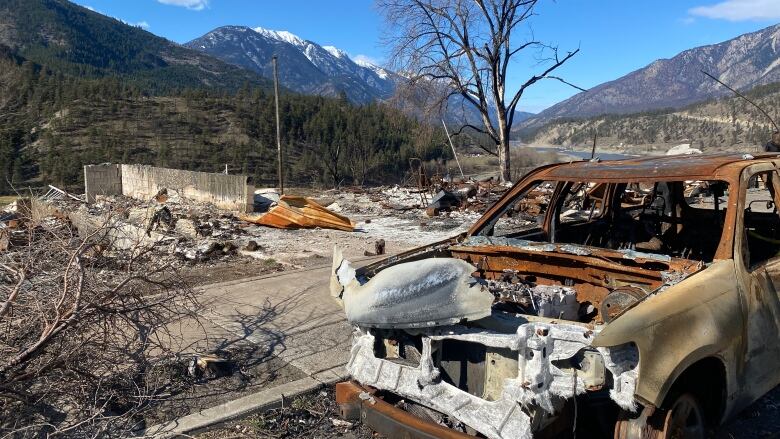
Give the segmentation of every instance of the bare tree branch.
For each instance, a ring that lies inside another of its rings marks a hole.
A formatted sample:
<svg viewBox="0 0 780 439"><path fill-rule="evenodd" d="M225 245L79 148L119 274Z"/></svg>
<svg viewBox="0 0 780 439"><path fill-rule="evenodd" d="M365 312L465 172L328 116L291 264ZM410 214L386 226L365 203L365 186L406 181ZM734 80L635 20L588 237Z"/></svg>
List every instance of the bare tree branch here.
<svg viewBox="0 0 780 439"><path fill-rule="evenodd" d="M510 180L509 146L510 134L516 109L525 90L542 79L553 79L581 90L566 80L551 74L578 53L579 48L559 58L558 49L544 44L533 37L525 41L515 41L512 37L535 13L535 7L540 0L377 0L389 27L388 44L392 47L391 59L397 70L410 78L409 88L417 87L424 80L434 85L427 90L437 91L437 96L428 101L429 108L447 108L455 95L463 102L468 103L477 114L481 127L479 131L495 141L496 151L491 153L498 155L502 181ZM531 49L551 51L552 55L541 62L549 65L540 73L529 78L512 94L506 89L511 61ZM473 129L476 122L464 115L463 125Z"/></svg>

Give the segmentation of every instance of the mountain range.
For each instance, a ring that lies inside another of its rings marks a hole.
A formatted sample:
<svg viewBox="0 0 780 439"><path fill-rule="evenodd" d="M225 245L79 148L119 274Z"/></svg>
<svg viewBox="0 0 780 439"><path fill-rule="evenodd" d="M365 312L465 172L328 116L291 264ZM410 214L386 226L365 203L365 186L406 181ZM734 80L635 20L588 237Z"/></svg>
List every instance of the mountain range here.
<svg viewBox="0 0 780 439"><path fill-rule="evenodd" d="M580 93L548 108L526 122L526 126L538 125L555 118L576 118L607 114L621 114L668 108L678 108L710 98L731 94L725 88L705 76L703 70L717 77L735 89L748 90L756 86L780 81L780 23L755 32L745 34L724 42L686 50L669 59L659 59L644 67L615 80L607 82Z"/></svg>
<svg viewBox="0 0 780 439"><path fill-rule="evenodd" d="M266 87L270 82L256 73L227 63L198 51L192 50L141 29L64 0L0 0L0 46L6 46L25 59L63 73L84 78L118 77L153 93L162 93L173 90L200 87L233 90L245 83Z"/></svg>
<svg viewBox="0 0 780 439"><path fill-rule="evenodd" d="M343 93L350 101L361 104L390 99L407 80L403 75L377 65L359 60L353 60L344 50L331 46L323 46L286 31L271 30L260 27L223 26L185 44L189 48L198 50L232 64L254 71L267 78L273 78L272 58L277 55L280 84L298 93L337 97ZM449 100L446 118L455 123L466 121L473 124L481 124L477 110L456 95ZM516 125L530 117L532 113L517 111L514 120ZM406 108L414 114L418 111Z"/></svg>
<svg viewBox="0 0 780 439"><path fill-rule="evenodd" d="M396 74L373 64L352 60L346 52L332 46L322 46L314 42L303 39L289 32L239 26L223 26L185 44L186 47L198 50L232 64L254 71L267 78L273 78L272 59L274 55L278 57L278 66L280 83L289 89L300 93L330 96L337 96L343 92L353 102L366 103L391 97L398 83L402 78Z"/></svg>

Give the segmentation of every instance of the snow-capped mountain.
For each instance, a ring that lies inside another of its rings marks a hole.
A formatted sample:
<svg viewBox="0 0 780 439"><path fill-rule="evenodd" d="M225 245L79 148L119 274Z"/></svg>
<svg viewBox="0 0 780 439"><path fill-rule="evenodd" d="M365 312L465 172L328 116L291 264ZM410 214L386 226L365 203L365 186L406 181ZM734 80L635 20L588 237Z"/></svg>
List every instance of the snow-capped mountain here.
<svg viewBox="0 0 780 439"><path fill-rule="evenodd" d="M704 76L702 70L714 75L736 89L748 90L756 86L780 81L780 23L758 31L745 34L721 43L698 47L686 50L669 59L659 59L644 67L615 80L601 84L550 107L531 120L529 124L540 124L555 118L566 117L589 117L607 113L612 114L628 113L669 108L678 108L714 97L733 95L725 88Z"/></svg>
<svg viewBox="0 0 780 439"><path fill-rule="evenodd" d="M216 29L184 45L190 48L199 50L229 63L253 70L268 78L272 77L272 58L275 54L278 58L280 81L282 85L297 92L330 96L337 96L344 92L351 101L365 103L380 99L388 99L393 93L401 77L390 71L369 63L353 61L344 51L332 46L323 46L299 37L289 32L237 26L224 26Z"/></svg>

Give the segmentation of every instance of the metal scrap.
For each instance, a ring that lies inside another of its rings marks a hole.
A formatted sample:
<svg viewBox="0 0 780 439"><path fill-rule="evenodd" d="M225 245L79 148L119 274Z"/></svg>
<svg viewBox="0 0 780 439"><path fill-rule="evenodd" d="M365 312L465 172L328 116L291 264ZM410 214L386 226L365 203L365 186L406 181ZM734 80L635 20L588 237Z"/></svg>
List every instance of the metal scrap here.
<svg viewBox="0 0 780 439"><path fill-rule="evenodd" d="M347 217L327 209L309 198L297 196L283 195L275 206L271 207L269 211L260 215L239 215L240 220L271 227L286 229L309 228L324 228L351 231L355 229L355 224Z"/></svg>

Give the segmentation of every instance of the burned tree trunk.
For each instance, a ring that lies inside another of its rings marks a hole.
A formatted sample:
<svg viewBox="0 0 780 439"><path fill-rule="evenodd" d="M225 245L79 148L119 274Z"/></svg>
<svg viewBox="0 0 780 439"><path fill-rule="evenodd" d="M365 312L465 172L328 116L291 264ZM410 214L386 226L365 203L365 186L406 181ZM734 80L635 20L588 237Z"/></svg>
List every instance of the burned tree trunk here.
<svg viewBox="0 0 780 439"><path fill-rule="evenodd" d="M478 116L470 118L464 116L470 111L462 111L458 134L467 129L486 135L496 144L496 150L487 152L499 156L499 173L501 181L510 182L509 140L515 112L523 94L528 87L543 79L554 79L579 89L552 73L579 52L579 48L559 57L558 48L533 39L513 38L517 30L534 15L538 0L380 0L379 5L391 30L387 39L391 47L391 59L397 70L405 72L409 77L407 94L412 96L438 89L436 98L426 100L426 107L446 110L453 97ZM510 63L530 51L546 54L538 65L546 65L540 73L531 76L512 93L506 91Z"/></svg>

